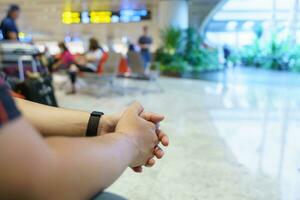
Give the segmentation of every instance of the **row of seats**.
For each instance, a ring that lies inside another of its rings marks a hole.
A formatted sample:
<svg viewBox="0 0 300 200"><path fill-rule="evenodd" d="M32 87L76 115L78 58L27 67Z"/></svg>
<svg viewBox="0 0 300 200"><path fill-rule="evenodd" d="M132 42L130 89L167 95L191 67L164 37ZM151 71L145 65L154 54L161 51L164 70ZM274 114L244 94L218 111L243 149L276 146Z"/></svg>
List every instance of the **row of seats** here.
<svg viewBox="0 0 300 200"><path fill-rule="evenodd" d="M100 75L107 72L111 73L112 68L117 68L118 70L119 71L114 73L124 74L128 73L141 74L145 74L145 70L143 66L143 61L141 55L137 52L128 52L127 57L127 59L122 56L121 54L117 53L109 53L105 52L102 58L99 63L97 73Z"/></svg>
<svg viewBox="0 0 300 200"><path fill-rule="evenodd" d="M148 85L147 87L151 85L155 86L155 89L143 88L142 91L143 93L154 92L161 92L163 91L162 87L158 84L157 80L159 73L154 71L150 71L144 68L143 60L139 52L128 52L126 60L120 53L109 52L111 53L105 53L99 63L97 73L81 72L80 77L84 79L88 83L87 86L93 88L96 86L99 88L99 86L103 86L103 82L108 83L109 88L116 93L123 94L125 89L120 87L115 84L115 78L127 78L137 80L143 80L153 84Z"/></svg>

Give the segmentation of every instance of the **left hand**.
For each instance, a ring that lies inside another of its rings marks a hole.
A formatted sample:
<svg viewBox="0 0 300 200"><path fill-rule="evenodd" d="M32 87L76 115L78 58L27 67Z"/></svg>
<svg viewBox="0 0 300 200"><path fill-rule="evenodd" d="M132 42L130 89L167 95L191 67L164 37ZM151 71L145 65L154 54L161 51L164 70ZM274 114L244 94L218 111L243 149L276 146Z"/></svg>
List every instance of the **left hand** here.
<svg viewBox="0 0 300 200"><path fill-rule="evenodd" d="M165 147L169 145L169 139L167 135L161 130L159 128L159 124L164 118L164 116L155 113L149 112L144 112L139 116L144 119L153 123L156 124L157 128L156 132L160 142ZM121 116L121 114L117 114L115 115L103 115L101 118L100 125L98 133L99 137L101 135L112 133L115 131L116 126L118 123ZM158 146L154 148L154 154L157 159L161 159L164 155L164 151ZM147 162L146 167L150 167L154 166L155 162L154 157ZM138 173L142 172L142 166L138 167L133 168L134 171Z"/></svg>

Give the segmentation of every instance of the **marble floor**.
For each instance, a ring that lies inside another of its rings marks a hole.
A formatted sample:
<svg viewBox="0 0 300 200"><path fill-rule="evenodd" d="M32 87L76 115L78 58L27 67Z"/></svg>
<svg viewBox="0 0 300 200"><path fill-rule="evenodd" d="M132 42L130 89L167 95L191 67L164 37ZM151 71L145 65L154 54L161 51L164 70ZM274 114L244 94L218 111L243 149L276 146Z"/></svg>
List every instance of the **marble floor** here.
<svg viewBox="0 0 300 200"><path fill-rule="evenodd" d="M137 90L129 90L122 95L111 93L103 96L87 94L83 91L73 96L66 96L63 91L57 89L57 97L61 107L80 109L89 111L94 110L100 110L106 113L116 113L135 100L140 101L147 110L154 111L166 115L166 119L161 126L170 135L171 145L166 151L166 157L153 168L145 170L143 174L134 174L131 170L127 170L117 182L107 189L108 192L116 194L126 199L135 200L241 200L300 200L300 149L299 138L300 102L300 76L259 71L241 72L237 69L229 71L224 81L214 82L161 77L158 82L165 91L161 93L144 93ZM137 86L144 88L150 83L120 80L116 82L120 87ZM106 90L99 85L96 90ZM62 79L55 78L57 83ZM290 77L285 79L279 77Z"/></svg>

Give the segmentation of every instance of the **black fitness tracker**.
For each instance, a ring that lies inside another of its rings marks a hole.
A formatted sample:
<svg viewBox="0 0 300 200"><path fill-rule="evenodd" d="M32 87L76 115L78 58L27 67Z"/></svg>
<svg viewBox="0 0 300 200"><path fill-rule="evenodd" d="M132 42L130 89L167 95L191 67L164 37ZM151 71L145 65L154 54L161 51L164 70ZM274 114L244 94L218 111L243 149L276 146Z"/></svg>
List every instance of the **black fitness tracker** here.
<svg viewBox="0 0 300 200"><path fill-rule="evenodd" d="M86 136L87 137L93 137L97 136L98 128L101 117L105 114L103 112L99 112L95 111L91 113L88 123L87 127Z"/></svg>

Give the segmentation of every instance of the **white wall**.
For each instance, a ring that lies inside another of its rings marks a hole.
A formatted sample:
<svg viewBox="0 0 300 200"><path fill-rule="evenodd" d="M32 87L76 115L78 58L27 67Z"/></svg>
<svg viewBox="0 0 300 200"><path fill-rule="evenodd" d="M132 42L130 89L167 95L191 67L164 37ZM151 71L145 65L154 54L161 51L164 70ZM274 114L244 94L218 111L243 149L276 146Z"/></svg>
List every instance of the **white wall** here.
<svg viewBox="0 0 300 200"><path fill-rule="evenodd" d="M158 10L159 28L162 29L166 27L171 25L180 28L184 29L188 28L189 20L189 11L188 2L185 0L161 0L158 5Z"/></svg>
<svg viewBox="0 0 300 200"><path fill-rule="evenodd" d="M141 23L97 24L86 24L66 25L61 22L61 16L66 6L64 0L38 0L40 1L32 0L14 0L13 2L19 4L21 8L21 16L17 23L18 23L20 31L24 32L33 36L33 41L59 41L64 40L65 36L78 36L85 40L86 40L90 37L96 37L102 44L106 44L108 42L108 38L112 38L113 42L120 43L123 37L128 37L133 42L137 42L138 38L142 33L142 27L145 25L149 26L149 31L154 41L153 49L156 48L159 41L159 36L157 16L157 0L141 1L142 5L146 5L146 7L152 11L152 20L146 21ZM104 1L101 0L97 1L104 8L100 7L99 9L115 9L119 8L118 1ZM7 6L12 3L12 0L0 0L0 14L1 20L6 14ZM81 1L72 1L72 4L75 10L81 8ZM129 0L129 4L132 4L133 0ZM136 0L133 2L141 2Z"/></svg>

